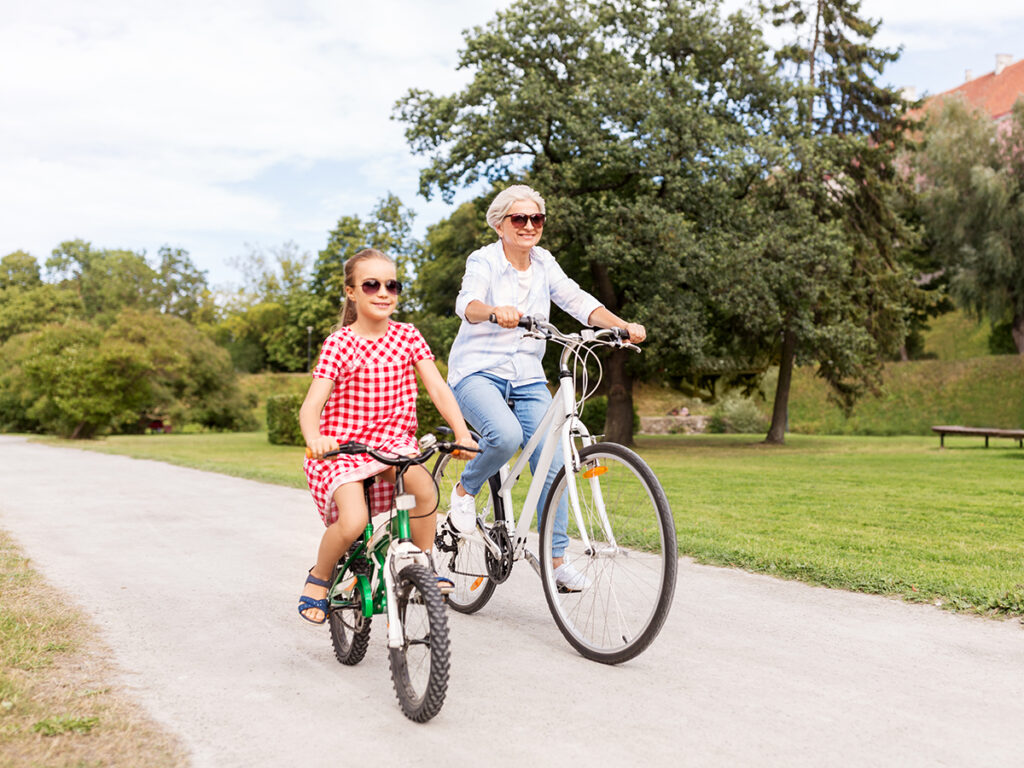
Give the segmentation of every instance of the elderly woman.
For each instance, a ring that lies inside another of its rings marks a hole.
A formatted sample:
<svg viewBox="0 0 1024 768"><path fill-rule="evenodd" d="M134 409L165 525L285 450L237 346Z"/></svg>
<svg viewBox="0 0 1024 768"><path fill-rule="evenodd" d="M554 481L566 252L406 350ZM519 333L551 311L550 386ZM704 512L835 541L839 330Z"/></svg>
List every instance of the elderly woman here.
<svg viewBox="0 0 1024 768"><path fill-rule="evenodd" d="M464 417L479 432L481 453L467 465L452 493L449 521L457 529L466 531L475 524L475 494L534 434L551 400L541 362L545 344L540 340L526 338L516 324L524 314L548 319L551 300L585 326L626 328L634 344L645 340L645 327L620 319L566 275L549 251L538 246L546 219L544 198L526 185L513 185L496 195L485 217L500 239L470 254L455 308L462 322L449 356L448 379ZM564 499L557 510L552 549L552 564L557 585L567 591L581 591L590 585L586 578L562 558L569 539L566 534L568 515ZM553 479L563 463L560 450L554 459L537 506L542 514ZM530 457L530 468L535 472L540 450ZM497 323L487 322L493 314Z"/></svg>

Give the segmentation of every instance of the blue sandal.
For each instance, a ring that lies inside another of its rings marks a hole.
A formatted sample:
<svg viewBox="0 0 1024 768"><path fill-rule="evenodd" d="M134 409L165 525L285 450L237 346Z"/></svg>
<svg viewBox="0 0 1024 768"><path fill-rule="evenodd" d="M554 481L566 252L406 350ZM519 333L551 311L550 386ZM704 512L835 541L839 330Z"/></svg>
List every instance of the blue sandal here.
<svg viewBox="0 0 1024 768"><path fill-rule="evenodd" d="M299 600L298 611L301 617L312 624L321 625L326 622L328 613L329 603L328 598L320 599L315 599L305 595L301 595ZM330 582L312 576L310 568L310 572L306 579L305 583L309 583L329 589L331 585ZM323 618L319 620L315 620L306 616L305 612L312 609L320 610L323 614Z"/></svg>
<svg viewBox="0 0 1024 768"><path fill-rule="evenodd" d="M454 591L455 585L453 581L446 577L435 574L436 583L441 594L448 594Z"/></svg>

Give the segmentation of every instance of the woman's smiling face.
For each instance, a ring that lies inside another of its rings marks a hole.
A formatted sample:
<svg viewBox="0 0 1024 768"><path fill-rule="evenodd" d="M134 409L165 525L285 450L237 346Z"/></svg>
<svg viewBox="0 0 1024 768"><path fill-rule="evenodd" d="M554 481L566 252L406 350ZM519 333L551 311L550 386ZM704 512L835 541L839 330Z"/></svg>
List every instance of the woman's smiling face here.
<svg viewBox="0 0 1024 768"><path fill-rule="evenodd" d="M346 297L355 304L358 318L373 321L387 320L397 307L398 295L388 291L387 284L391 281L397 282L396 266L388 260L377 258L370 258L360 261L354 268L354 285L345 285ZM363 285L369 281L376 281L377 289L368 293Z"/></svg>
<svg viewBox="0 0 1024 768"><path fill-rule="evenodd" d="M529 215L541 213L540 207L534 200L520 200L513 203L507 212L498 229L498 233L501 239L506 245L519 249L528 249L539 243L543 230L543 226L537 227L527 219L525 226L519 227L513 225L509 216L516 214L524 214Z"/></svg>

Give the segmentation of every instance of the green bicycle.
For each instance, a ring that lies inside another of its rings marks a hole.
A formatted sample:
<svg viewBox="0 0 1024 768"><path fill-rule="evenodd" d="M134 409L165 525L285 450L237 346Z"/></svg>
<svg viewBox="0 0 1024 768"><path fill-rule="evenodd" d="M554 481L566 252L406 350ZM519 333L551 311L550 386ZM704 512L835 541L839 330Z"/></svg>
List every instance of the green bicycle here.
<svg viewBox="0 0 1024 768"><path fill-rule="evenodd" d="M390 515L380 515L381 522L376 525L369 521L363 533L337 565L328 592L328 612L330 632L336 657L342 664L355 665L363 659L368 648L372 616L380 614L387 615L387 640L392 680L402 712L413 721L426 722L440 711L446 695L450 663L450 650L445 602L437 585L430 555L415 546L410 537L409 511L414 505L414 498L404 492L404 473L411 466L425 463L436 453L447 454L466 449L451 442L438 442L432 434L420 439L420 454L411 457L383 453L361 443L345 443L324 455L325 459L336 455L366 453L378 461L396 468L395 492ZM368 495L373 478L364 482L364 493Z"/></svg>

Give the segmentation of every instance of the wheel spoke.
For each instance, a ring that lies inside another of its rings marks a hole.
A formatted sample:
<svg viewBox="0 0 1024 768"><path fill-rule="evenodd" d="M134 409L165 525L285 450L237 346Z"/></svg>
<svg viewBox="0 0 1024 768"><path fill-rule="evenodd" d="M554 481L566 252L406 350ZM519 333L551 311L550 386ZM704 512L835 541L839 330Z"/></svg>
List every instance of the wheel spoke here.
<svg viewBox="0 0 1024 768"><path fill-rule="evenodd" d="M545 568L544 587L553 616L565 636L585 656L610 663L624 661L642 651L661 630L674 590L677 554L671 512L656 479L636 453L615 444L600 444L582 449L579 457L587 468L601 467L586 479L568 477L562 469L553 488L542 526L542 560L548 563L557 501L568 498L567 482L577 482L580 521L570 511L568 531L570 542L564 558L590 582L580 593L558 593L550 567ZM591 547L584 552L580 524Z"/></svg>

